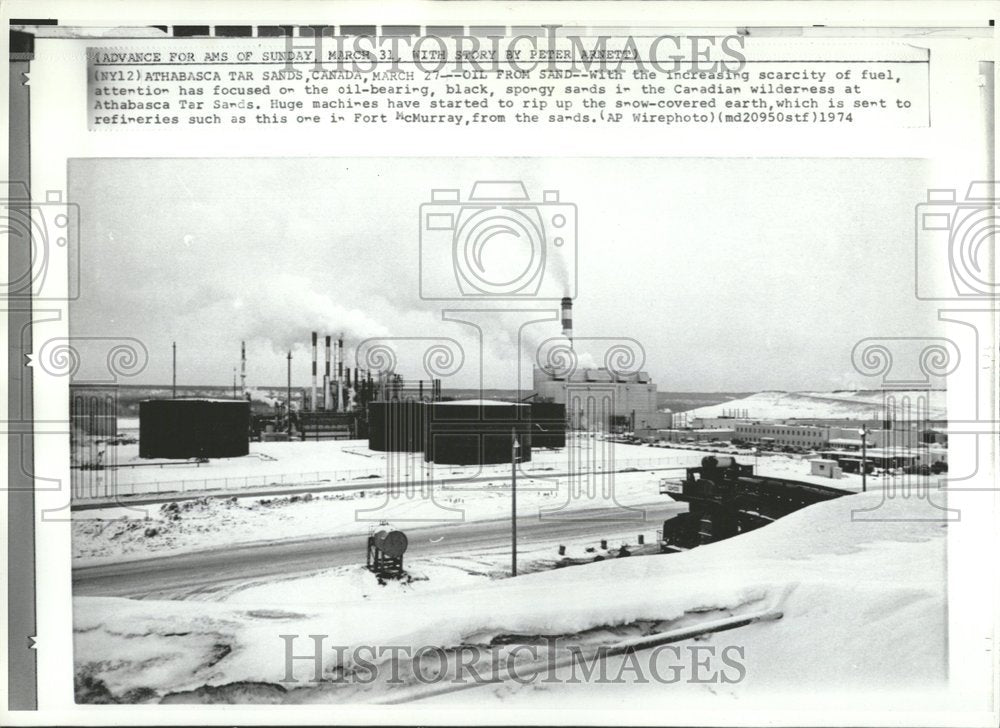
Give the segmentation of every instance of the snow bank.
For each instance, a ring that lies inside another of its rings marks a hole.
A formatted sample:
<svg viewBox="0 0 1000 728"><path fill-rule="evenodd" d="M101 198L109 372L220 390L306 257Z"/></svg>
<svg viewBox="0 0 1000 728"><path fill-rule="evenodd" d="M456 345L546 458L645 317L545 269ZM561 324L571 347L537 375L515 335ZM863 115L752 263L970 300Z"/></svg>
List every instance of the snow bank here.
<svg viewBox="0 0 1000 728"><path fill-rule="evenodd" d="M307 649L306 634L327 634L326 645L456 646L463 644L487 644L500 635L566 635L646 621L667 624L702 613L741 614L775 604L784 610L784 619L727 633L726 639L745 645L749 680L726 689L848 686L867 687L938 680L946 658L944 643L944 527L934 522L852 522L851 510L875 506L883 495L870 492L817 504L756 532L681 554L621 559L436 592L400 593L398 598L337 604L336 609L291 608L286 604L227 604L75 598L75 660L78 676L103 683L115 696L145 688L157 694L244 681L279 684L285 671L283 634L302 635L301 649ZM888 500L883 515L902 519L923 511L915 500ZM311 680L312 665L296 664L298 678ZM338 665L330 658L323 674L333 676ZM514 688L493 691L502 697Z"/></svg>

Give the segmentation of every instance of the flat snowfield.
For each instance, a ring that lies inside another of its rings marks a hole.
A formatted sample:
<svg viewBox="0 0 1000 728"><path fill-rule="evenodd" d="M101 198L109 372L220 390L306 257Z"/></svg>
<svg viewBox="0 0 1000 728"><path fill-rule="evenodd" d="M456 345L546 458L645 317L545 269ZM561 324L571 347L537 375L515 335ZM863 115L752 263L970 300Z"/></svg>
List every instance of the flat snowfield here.
<svg viewBox="0 0 1000 728"><path fill-rule="evenodd" d="M80 702L380 702L401 695L481 707L483 698L500 703L561 707L614 707L640 699L644 708L717 707L720 699L758 708L795 690L795 707L837 706L848 696L859 705L886 710L932 706L945 679L945 523L923 518L942 514L921 497L890 497L882 490L816 504L755 532L679 554L617 559L503 579L445 577L446 562L416 568L426 588L400 583L380 587L360 568L349 569L334 581L322 570L306 580L301 574L252 590L194 601L81 597L75 599L75 661ZM560 670L549 681L503 681L432 695L414 663L400 664L391 652L371 660L373 670L350 658L358 647L393 647L407 655L430 645L451 656L465 648L501 650L507 660L514 643L541 639L564 640L592 649L636 637L720 619L764 612L781 617L676 643L677 652L659 652L660 665L648 665L649 650L635 655L602 660L605 680ZM313 653L308 635L323 635L327 648L318 681L313 660L293 661L291 683L287 678L283 635L296 635L295 654ZM690 657L699 646L698 659L712 664L701 673ZM675 680L652 679L650 669L664 675L681 675ZM716 660L725 650L729 661L720 667Z"/></svg>
<svg viewBox="0 0 1000 728"><path fill-rule="evenodd" d="M431 490L387 491L384 478L354 480L351 490L328 492L329 481L312 481L313 486L291 483L268 489L276 495L253 495L260 488L235 486L219 496L199 490L190 491L186 500L73 512L74 565L83 566L231 547L251 543L366 534L373 524L386 519L401 527L418 526L423 522L462 523L504 518L510 514L510 465L485 468L437 467ZM602 442L599 447L610 448L616 473L599 473L573 480L566 475L566 453L544 450L524 466L518 480L519 515L533 517L541 511L559 508L568 511L625 508L641 509L670 501L658 492L661 479L682 480L685 468L699 465L706 452ZM235 459L211 464L220 469L290 467L328 451L345 460L359 449L358 443L334 442L256 444L273 453L284 453L284 459L242 462ZM835 479L809 475L810 465L806 457L771 454L757 457L757 470L760 474L811 482L851 491L861 491L861 476L849 473ZM395 460L391 472L398 473L402 483L418 481L424 461L408 454ZM663 520L644 515L631 530L652 539ZM868 489L902 486L904 478L868 477ZM934 487L933 477L905 476L906 483ZM384 475L388 466L384 454L379 452L378 470ZM736 455L739 462L754 463L752 454Z"/></svg>
<svg viewBox="0 0 1000 728"><path fill-rule="evenodd" d="M350 485L391 475L397 479L414 478L441 480L510 474L510 466L454 466L425 463L422 453L388 453L369 450L367 440L310 440L286 442L251 442L248 457L214 459L203 463L139 458L137 444L108 447L105 463L117 465L113 471L75 471L74 497L85 499L113 495L207 492L302 484ZM674 449L645 447L577 436L574 454L577 469L592 467L599 463L619 469L697 465L701 455ZM520 473L526 477L570 470L569 452L565 449L533 449L531 461L521 464Z"/></svg>

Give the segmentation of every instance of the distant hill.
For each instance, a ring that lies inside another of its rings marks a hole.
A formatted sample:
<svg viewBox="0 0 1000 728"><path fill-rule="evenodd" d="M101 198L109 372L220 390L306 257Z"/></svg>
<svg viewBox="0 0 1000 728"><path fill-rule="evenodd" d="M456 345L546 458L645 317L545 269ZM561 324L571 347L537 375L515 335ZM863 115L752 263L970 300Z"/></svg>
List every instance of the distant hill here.
<svg viewBox="0 0 1000 728"><path fill-rule="evenodd" d="M688 417L720 417L732 410L745 410L747 418L756 419L813 418L877 419L882 413L884 396L882 390L842 390L829 392L794 392L772 391L759 392L745 397L716 404L702 406L688 411ZM930 390L928 411L925 419L942 420L947 418L946 390ZM911 399L922 392L903 392L892 393L899 403L908 395Z"/></svg>
<svg viewBox="0 0 1000 728"><path fill-rule="evenodd" d="M661 410L668 409L674 412L682 412L741 399L755 393L752 392L658 392L658 405Z"/></svg>
<svg viewBox="0 0 1000 728"><path fill-rule="evenodd" d="M122 384L117 386L118 417L138 417L139 404L142 400L171 398L172 394L171 386ZM214 385L177 385L177 398L235 399L233 388ZM276 401L285 401L287 394L285 387L254 387L249 389L254 410L269 410ZM93 387L85 384L72 383L71 388L71 396L84 396L89 392L95 391ZM305 387L292 387L292 399L295 407L300 407L305 394Z"/></svg>

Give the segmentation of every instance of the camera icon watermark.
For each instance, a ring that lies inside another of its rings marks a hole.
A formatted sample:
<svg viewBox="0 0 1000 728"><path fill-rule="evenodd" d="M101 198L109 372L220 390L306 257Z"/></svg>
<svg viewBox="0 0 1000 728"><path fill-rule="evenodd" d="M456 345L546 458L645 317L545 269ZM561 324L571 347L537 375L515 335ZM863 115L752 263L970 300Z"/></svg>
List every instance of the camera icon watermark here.
<svg viewBox="0 0 1000 728"><path fill-rule="evenodd" d="M577 209L576 204L561 202L558 191L544 191L541 201L531 201L523 182L518 181L480 181L475 183L467 201L462 201L459 189L435 189L431 201L420 206L420 297L425 300L558 300L576 295L577 273Z"/></svg>
<svg viewBox="0 0 1000 728"><path fill-rule="evenodd" d="M955 189L930 189L927 201L916 205L915 270L916 298L926 300L979 300L996 298L1000 292L993 268L997 234L1000 230L1000 184L994 181L977 181L970 184L963 200L958 200ZM947 278L940 273L947 269Z"/></svg>
<svg viewBox="0 0 1000 728"><path fill-rule="evenodd" d="M0 297L10 301L27 300L41 301L52 300L76 300L79 296L79 206L65 201L61 190L47 190L44 202L31 199L25 184L7 182L7 197L0 198L0 221L10 249L27 252L16 259L12 256L12 266L5 281L0 284ZM65 289L60 279L66 282Z"/></svg>

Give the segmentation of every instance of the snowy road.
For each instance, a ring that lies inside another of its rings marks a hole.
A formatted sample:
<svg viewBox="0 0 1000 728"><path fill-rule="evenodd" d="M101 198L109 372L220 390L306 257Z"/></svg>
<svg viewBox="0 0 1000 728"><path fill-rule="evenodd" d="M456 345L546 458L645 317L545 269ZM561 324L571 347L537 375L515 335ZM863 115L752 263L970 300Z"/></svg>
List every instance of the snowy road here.
<svg viewBox="0 0 1000 728"><path fill-rule="evenodd" d="M225 548L73 569L74 596L109 596L166 599L183 599L221 589L246 580L290 575L364 562L366 536L350 535L243 544ZM639 506L645 510L645 519L622 523L620 511L602 510L574 511L573 520L541 521L536 517L522 517L518 522L518 542L525 547L544 542L592 537L596 541L605 537L613 544L617 539L642 533L651 541L653 532L662 525L663 520L686 509L686 505L660 500ZM510 520L500 519L406 529L410 542L407 558L418 558L465 553L510 545Z"/></svg>

